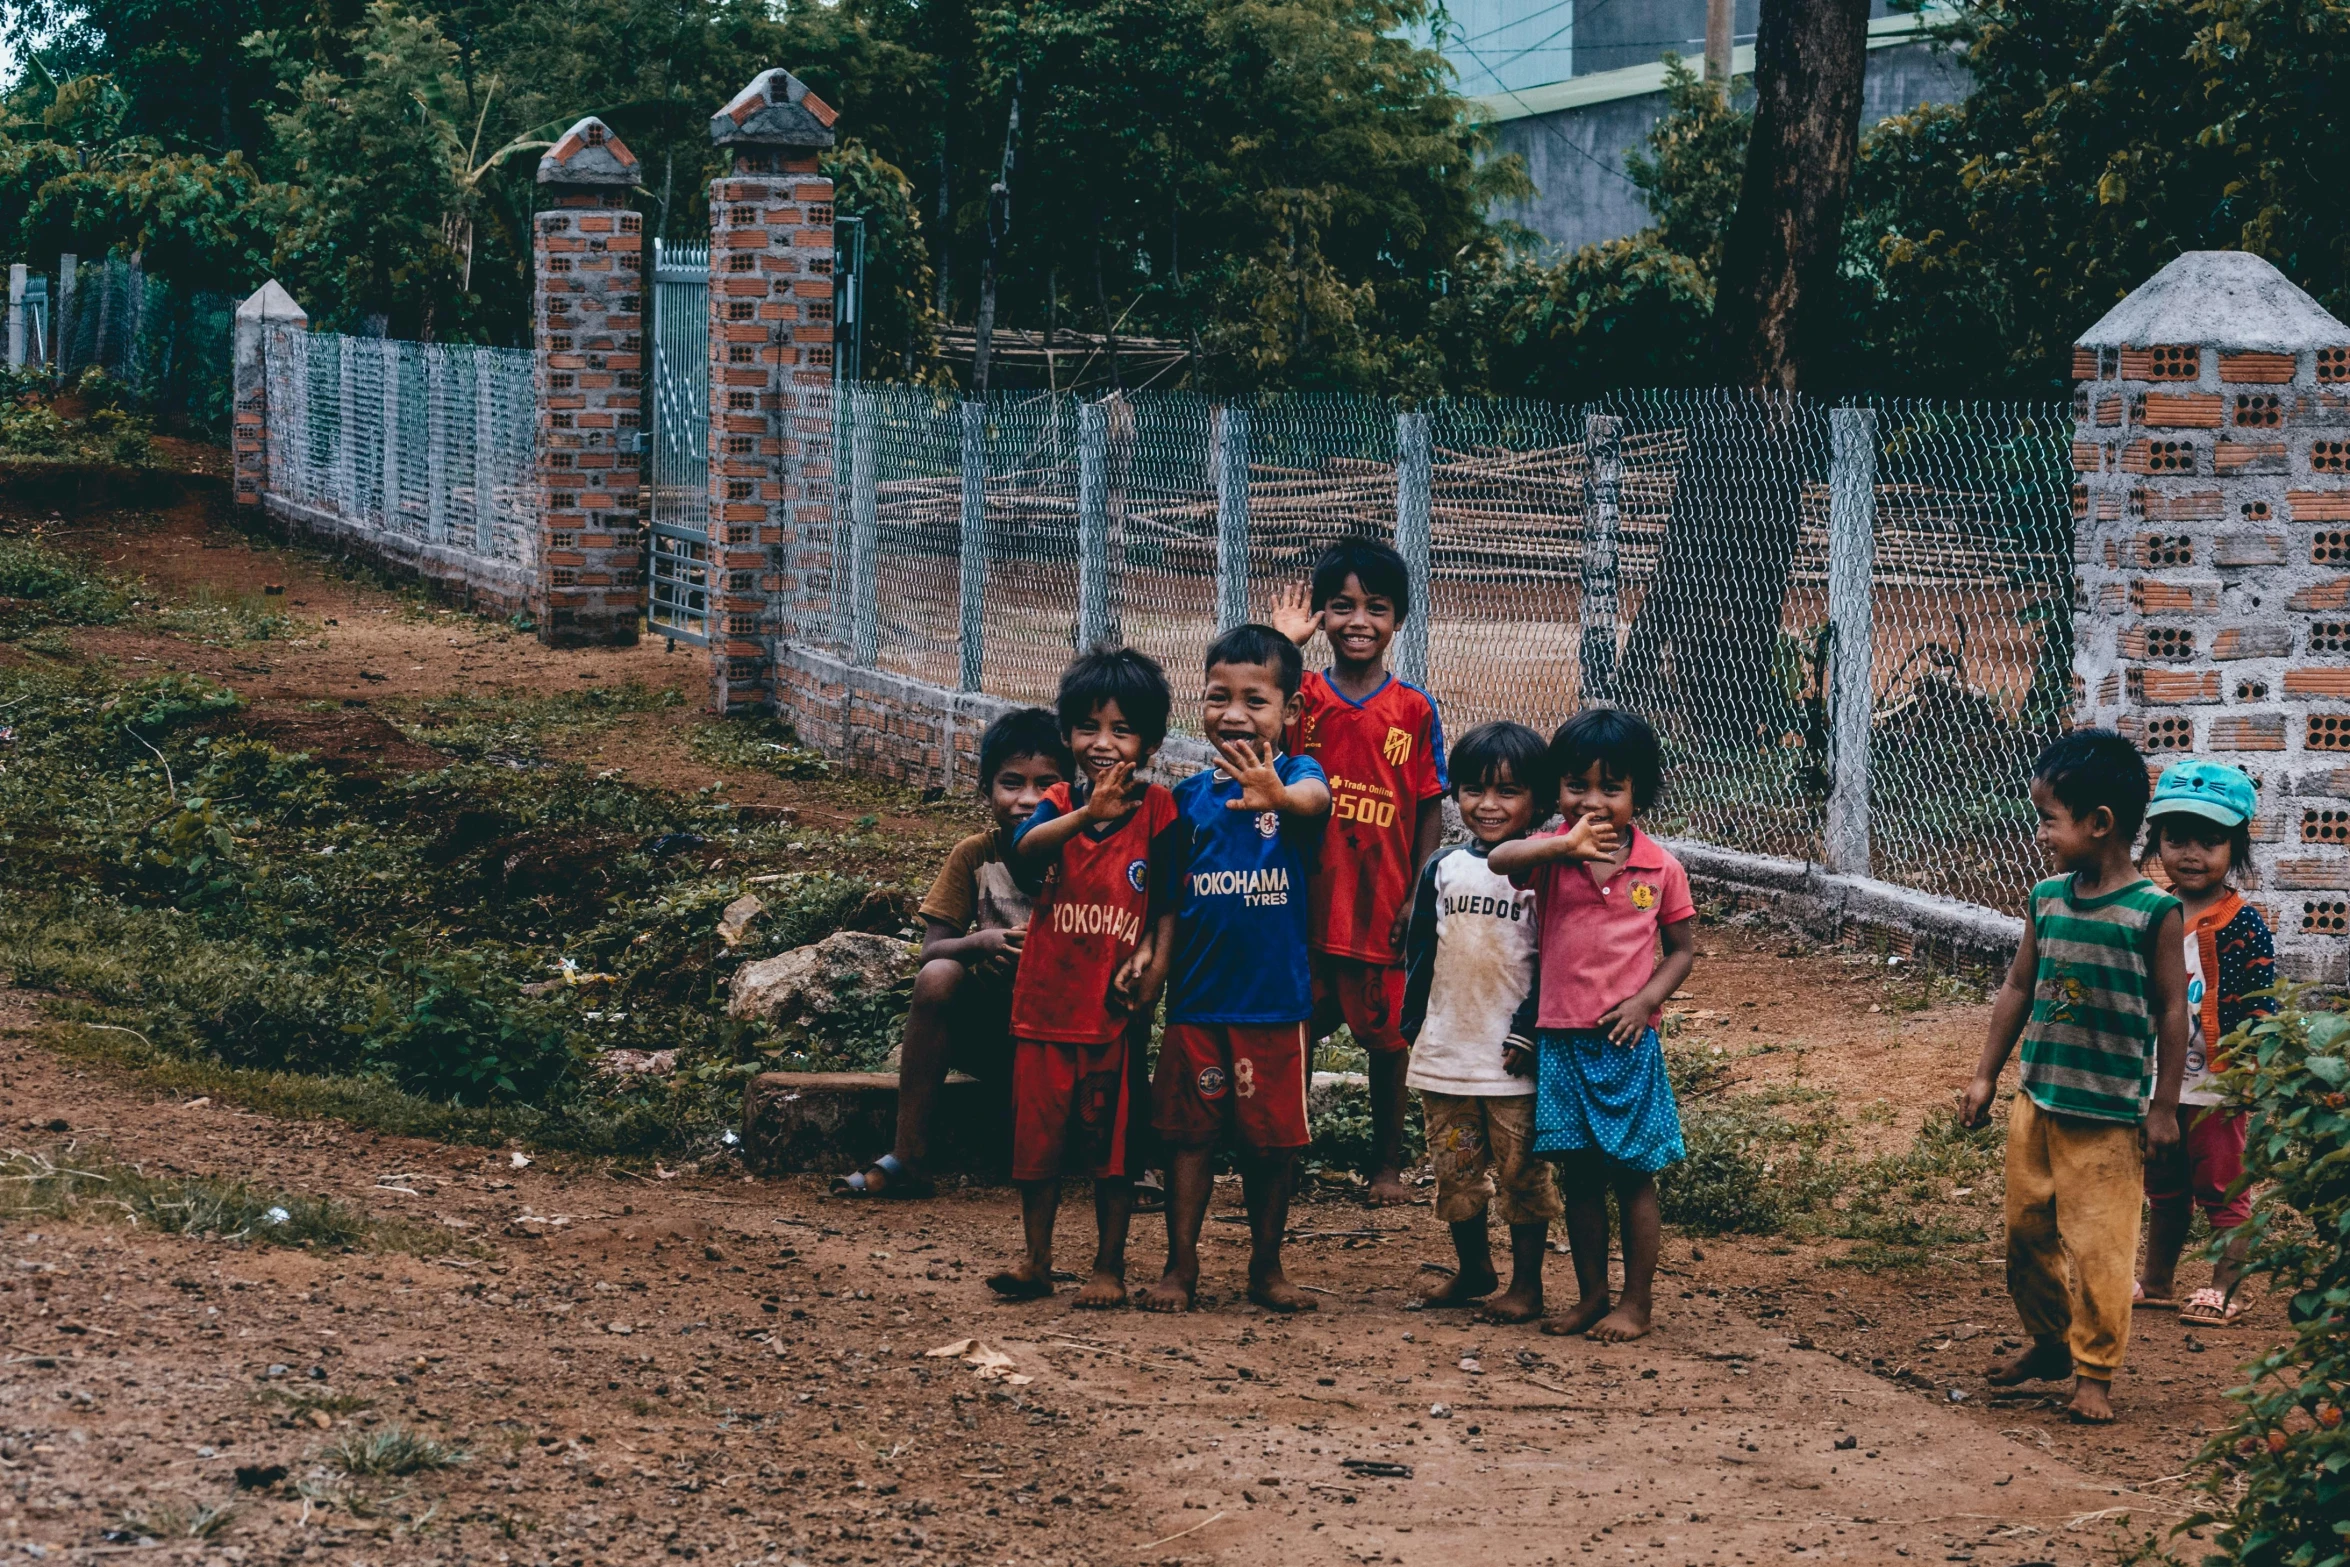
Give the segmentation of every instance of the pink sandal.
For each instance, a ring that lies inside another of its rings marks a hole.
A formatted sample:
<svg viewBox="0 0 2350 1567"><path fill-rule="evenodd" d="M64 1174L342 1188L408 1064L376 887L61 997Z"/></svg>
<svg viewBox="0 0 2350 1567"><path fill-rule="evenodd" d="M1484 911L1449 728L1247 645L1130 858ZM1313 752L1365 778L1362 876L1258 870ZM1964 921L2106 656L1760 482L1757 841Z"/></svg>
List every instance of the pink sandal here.
<svg viewBox="0 0 2350 1567"><path fill-rule="evenodd" d="M2242 1302L2231 1299L2217 1288L2207 1287L2195 1291L2180 1309L2180 1321L2188 1326L2232 1327L2246 1308Z"/></svg>

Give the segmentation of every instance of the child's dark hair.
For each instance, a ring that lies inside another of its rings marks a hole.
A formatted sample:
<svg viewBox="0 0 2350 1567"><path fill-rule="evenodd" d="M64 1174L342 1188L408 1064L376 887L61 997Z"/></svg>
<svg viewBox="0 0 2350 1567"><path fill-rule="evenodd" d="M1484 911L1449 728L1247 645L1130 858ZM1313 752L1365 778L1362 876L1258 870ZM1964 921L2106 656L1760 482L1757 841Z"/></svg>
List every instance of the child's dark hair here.
<svg viewBox="0 0 2350 1567"><path fill-rule="evenodd" d="M1549 742L1549 761L1555 777L1561 781L1582 778L1596 762L1603 778L1630 783L1636 810L1646 811L1660 795L1662 786L1660 746L1652 726L1636 714L1618 708L1591 708L1562 723Z"/></svg>
<svg viewBox="0 0 2350 1567"><path fill-rule="evenodd" d="M1141 736L1147 749L1155 749L1165 738L1171 707L1171 692L1160 664L1131 647L1085 652L1070 664L1062 676L1056 705L1059 727L1065 737L1106 702L1115 702L1129 725Z"/></svg>
<svg viewBox="0 0 2350 1567"><path fill-rule="evenodd" d="M1557 786L1547 744L1536 731L1513 721L1494 721L1474 727L1459 738L1449 754L1447 770L1455 798L1462 787L1491 787L1506 773L1510 781L1526 787L1535 799L1538 820L1546 819L1556 804Z"/></svg>
<svg viewBox="0 0 2350 1567"><path fill-rule="evenodd" d="M1032 706L1007 712L992 722L983 733L979 744L978 792L985 797L1002 767L1016 757L1033 756L1049 759L1059 767L1066 778L1074 773L1073 758L1054 712Z"/></svg>
<svg viewBox="0 0 2350 1567"><path fill-rule="evenodd" d="M1220 664L1260 666L1272 670L1285 698L1296 694L1302 682L1303 660L1300 651L1289 638L1268 625L1248 623L1224 632L1208 647L1204 666L1210 670Z"/></svg>
<svg viewBox="0 0 2350 1567"><path fill-rule="evenodd" d="M2229 874L2231 880L2251 864L2249 822L2226 825L2212 819L2184 812L2170 812L2150 818L2147 830L2147 852L2159 855L2167 833L2171 839L2206 844L2225 841L2230 851Z"/></svg>
<svg viewBox="0 0 2350 1567"><path fill-rule="evenodd" d="M2088 728L2070 732L2050 744L2035 761L2031 777L2043 783L2076 819L2085 818L2101 805L2111 811L2118 836L2134 842L2151 795L2147 766L2137 747L2127 738L2110 729Z"/></svg>
<svg viewBox="0 0 2350 1567"><path fill-rule="evenodd" d="M1385 597L1393 603L1399 625L1411 610L1410 573L1403 559L1392 547L1369 538L1347 536L1331 546L1318 560L1311 577L1311 607L1318 612L1342 589L1349 576L1356 577L1365 593Z"/></svg>

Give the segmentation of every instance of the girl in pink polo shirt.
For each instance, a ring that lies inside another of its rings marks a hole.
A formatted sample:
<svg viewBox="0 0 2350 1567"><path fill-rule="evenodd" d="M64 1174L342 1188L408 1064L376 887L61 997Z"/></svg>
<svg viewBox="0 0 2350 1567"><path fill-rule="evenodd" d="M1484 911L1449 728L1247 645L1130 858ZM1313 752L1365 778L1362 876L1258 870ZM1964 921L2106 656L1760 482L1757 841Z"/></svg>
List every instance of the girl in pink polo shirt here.
<svg viewBox="0 0 2350 1567"><path fill-rule="evenodd" d="M1660 1228L1655 1172L1686 1157L1657 1029L1662 1001L1684 982L1694 962L1694 905L1681 863L1633 824L1661 791L1658 739L1645 720L1622 710L1593 708L1561 725L1549 745L1566 823L1555 831L1497 846L1489 854L1489 868L1537 891L1540 946L1534 1151L1557 1159L1580 1298L1573 1311L1544 1320L1543 1331L1620 1343L1650 1330ZM1625 1282L1620 1298L1609 1298L1606 1193L1613 1188L1621 1211ZM1607 858L1583 861L1567 845L1568 828L1587 818L1604 825Z"/></svg>

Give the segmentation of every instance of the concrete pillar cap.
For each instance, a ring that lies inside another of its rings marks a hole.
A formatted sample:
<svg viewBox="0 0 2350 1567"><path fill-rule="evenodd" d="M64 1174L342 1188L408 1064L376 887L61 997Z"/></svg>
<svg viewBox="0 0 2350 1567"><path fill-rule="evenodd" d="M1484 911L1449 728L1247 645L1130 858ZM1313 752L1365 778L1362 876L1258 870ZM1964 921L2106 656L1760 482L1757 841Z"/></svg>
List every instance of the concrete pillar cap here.
<svg viewBox="0 0 2350 1567"><path fill-rule="evenodd" d="M597 116L584 117L571 126L539 162L536 177L538 183L595 186L633 186L639 181L640 161Z"/></svg>
<svg viewBox="0 0 2350 1567"><path fill-rule="evenodd" d="M308 322L307 314L276 279L270 279L237 305L233 315L237 321L283 321Z"/></svg>
<svg viewBox="0 0 2350 1567"><path fill-rule="evenodd" d="M2181 254L2123 299L2076 341L2081 349L2149 348L2161 345L2209 347L2228 352L2294 354L2302 350L2350 345L2350 329L2263 258L2241 251L2192 251Z"/></svg>
<svg viewBox="0 0 2350 1567"><path fill-rule="evenodd" d="M775 67L758 75L709 121L713 143L721 145L744 143L820 148L833 146L836 112L788 71Z"/></svg>

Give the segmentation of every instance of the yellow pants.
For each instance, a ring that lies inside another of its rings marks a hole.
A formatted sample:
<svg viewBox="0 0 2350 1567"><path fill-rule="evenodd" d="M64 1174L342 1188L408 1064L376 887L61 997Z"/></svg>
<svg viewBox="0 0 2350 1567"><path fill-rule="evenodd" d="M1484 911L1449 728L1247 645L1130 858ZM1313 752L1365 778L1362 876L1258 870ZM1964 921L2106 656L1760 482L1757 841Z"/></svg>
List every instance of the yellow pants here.
<svg viewBox="0 0 2350 1567"><path fill-rule="evenodd" d="M2143 1158L2139 1126L2054 1114L2019 1091L2011 1102L2005 1160L2008 1289L2026 1330L2036 1337L2065 1337L2078 1375L2109 1381L2122 1362L2130 1330L2132 1294L2143 1204Z"/></svg>
<svg viewBox="0 0 2350 1567"><path fill-rule="evenodd" d="M1426 1145L1437 1178L1436 1217L1449 1225L1483 1217L1491 1204L1506 1225L1556 1221L1564 1211L1548 1162L1532 1153L1534 1095L1462 1096L1422 1090Z"/></svg>

